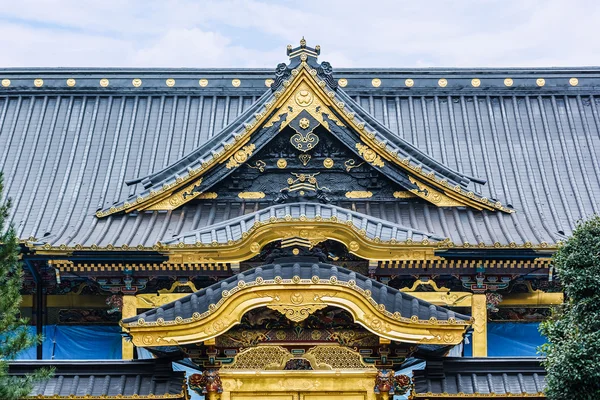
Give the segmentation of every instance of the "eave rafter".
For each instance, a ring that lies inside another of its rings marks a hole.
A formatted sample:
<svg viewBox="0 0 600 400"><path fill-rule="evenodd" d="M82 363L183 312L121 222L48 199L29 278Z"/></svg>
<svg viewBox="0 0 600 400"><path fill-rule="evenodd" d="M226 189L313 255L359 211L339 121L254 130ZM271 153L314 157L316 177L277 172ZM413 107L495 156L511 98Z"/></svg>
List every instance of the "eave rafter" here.
<svg viewBox="0 0 600 400"><path fill-rule="evenodd" d="M344 94L333 90L306 61L302 61L291 73L291 78L285 81L274 93L263 96L255 114L244 122L236 121L239 126L235 131L225 135L217 148L206 149L206 153L200 159L195 168L190 167L171 181L164 183L161 188L151 190L145 195L95 213L100 218L119 212L126 212L163 209L172 209L180 206L202 194L202 177L217 166L227 162L227 169L234 170L251 157L255 149L254 144L250 143L253 135L262 128L278 124L281 131L300 111L306 110L329 130L328 121L332 121L339 126L349 126L357 133L360 139L353 150L364 160L376 168L381 169L389 162L405 171L416 187L411 190L412 193L437 206L466 206L479 210L515 212L498 202L492 201L475 193L464 186L433 171L424 169L417 161L403 155L400 148L376 133L377 129L372 127L352 110L351 98L343 101Z"/></svg>
<svg viewBox="0 0 600 400"><path fill-rule="evenodd" d="M133 343L137 346L161 346L193 344L213 339L240 323L244 314L256 308L267 307L278 311L290 318L305 318L314 311L329 306L337 307L347 311L353 316L354 321L373 333L389 340L411 343L453 345L460 343L471 322L453 318L438 321L435 317L424 321L415 315L408 317L386 311L385 305L377 303L371 296L371 291L362 289L353 281L339 281L333 277L327 280L315 276L311 279L303 279L295 275L292 279L283 279L276 277L272 281L259 278L252 282L240 281L234 289L222 293L222 297L217 303L209 305L208 311L194 314L191 318L176 318L172 321L165 321L160 319L155 322L146 322L143 318L127 323L123 321L121 325L131 335Z"/></svg>

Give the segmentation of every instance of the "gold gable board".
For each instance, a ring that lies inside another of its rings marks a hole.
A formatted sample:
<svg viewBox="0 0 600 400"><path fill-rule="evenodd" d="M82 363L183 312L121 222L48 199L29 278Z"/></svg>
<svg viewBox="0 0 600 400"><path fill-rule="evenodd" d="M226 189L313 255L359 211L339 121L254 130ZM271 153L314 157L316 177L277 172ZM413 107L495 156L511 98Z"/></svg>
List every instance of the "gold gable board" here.
<svg viewBox="0 0 600 400"><path fill-rule="evenodd" d="M385 339L409 343L419 343L453 345L460 343L470 322L458 321L452 318L447 321L434 319L420 320L418 316L402 316L399 312L392 313L386 310L384 304L378 304L371 296L371 292L358 287L354 281L342 282L333 277L327 281L316 276L309 280L304 280L297 277L285 280L277 277L273 280L264 280L260 278L253 282L247 283L241 281L235 289L223 292L223 297L215 304L211 304L208 311L202 314L196 313L190 318L177 317L174 321L147 322L142 319L132 323L122 323L123 328L132 336L132 343L137 346L157 346L190 344L210 340L222 334L240 322L244 314L251 310L262 307L266 307L279 311L291 320L302 320L315 311L328 306L344 309L352 315L354 321L376 335Z"/></svg>

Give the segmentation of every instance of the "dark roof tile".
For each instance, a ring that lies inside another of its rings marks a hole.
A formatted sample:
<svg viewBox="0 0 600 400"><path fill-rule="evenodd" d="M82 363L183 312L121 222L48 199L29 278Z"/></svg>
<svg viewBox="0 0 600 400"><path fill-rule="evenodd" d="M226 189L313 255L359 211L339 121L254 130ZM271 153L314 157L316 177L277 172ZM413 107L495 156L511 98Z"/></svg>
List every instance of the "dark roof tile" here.
<svg viewBox="0 0 600 400"><path fill-rule="evenodd" d="M416 398L426 398L432 394L437 397L444 393L449 398L461 393L466 394L492 394L496 395L507 394L513 396L542 394L546 386L545 381L546 372L541 365L541 358L522 357L504 358L453 358L449 357L438 360L428 360L425 369L413 371L414 394Z"/></svg>
<svg viewBox="0 0 600 400"><path fill-rule="evenodd" d="M134 215L115 215L99 221L93 213L137 191L140 185L126 186L123 182L154 173L211 139L220 129L249 108L266 89L261 81L272 74L265 70L51 70L20 69L0 71L0 76L11 79L11 85L0 92L0 168L5 174L6 195L14 200L11 219L21 239L33 238L56 245L150 245L223 220L211 211L212 203L166 212L146 212ZM384 219L419 230L450 238L454 243L519 244L554 243L570 235L577 221L600 212L600 132L599 101L600 70L592 68L570 69L337 70L336 76L350 79L345 91L388 129L442 163L465 174L488 180L486 184L473 186L488 198L499 198L518 211L510 214L460 209L439 209L434 206L414 203L403 205L371 202L374 207L386 210ZM84 83L86 79L98 80L103 76L120 76L107 90ZM208 87L193 86L183 90L185 79L195 83L202 74L213 77ZM243 91L230 85L231 76L257 81ZM227 205L233 218L258 204L253 203ZM476 75L483 81L479 89L455 83ZM425 83L445 75L450 82L444 90ZM422 84L409 89L401 86L407 76ZM138 88L127 87L135 75L147 83ZM379 75L384 83L377 89L370 86L370 79ZM72 75L78 83L73 90L62 84ZM178 82L173 89L161 86L171 76ZM507 75L514 78L515 86L506 88L502 82ZM33 79L39 76L46 81L42 88L33 87ZM534 77L544 75L546 86L537 88ZM579 77L578 87L568 84L569 77ZM363 201L343 204L360 207Z"/></svg>

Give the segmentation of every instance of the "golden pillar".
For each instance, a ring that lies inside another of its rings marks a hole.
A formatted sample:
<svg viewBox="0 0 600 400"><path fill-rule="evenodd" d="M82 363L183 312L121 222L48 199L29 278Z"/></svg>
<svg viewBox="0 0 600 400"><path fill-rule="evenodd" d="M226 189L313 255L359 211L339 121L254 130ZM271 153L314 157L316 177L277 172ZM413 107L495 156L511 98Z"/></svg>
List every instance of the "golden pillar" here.
<svg viewBox="0 0 600 400"><path fill-rule="evenodd" d="M124 319L133 317L137 315L137 300L135 296L129 295L123 296L123 301L122 318ZM133 359L134 350L134 346L132 342L123 336L122 343L122 359L127 360Z"/></svg>
<svg viewBox="0 0 600 400"><path fill-rule="evenodd" d="M472 315L474 319L473 325L472 346L473 357L487 357L487 309L486 294L473 294L472 301Z"/></svg>

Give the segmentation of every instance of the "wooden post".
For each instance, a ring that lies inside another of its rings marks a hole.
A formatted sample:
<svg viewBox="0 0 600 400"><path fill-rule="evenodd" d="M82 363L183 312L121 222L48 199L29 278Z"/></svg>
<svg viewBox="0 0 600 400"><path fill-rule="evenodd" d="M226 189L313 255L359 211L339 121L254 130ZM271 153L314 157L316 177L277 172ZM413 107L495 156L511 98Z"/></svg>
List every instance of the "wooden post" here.
<svg viewBox="0 0 600 400"><path fill-rule="evenodd" d="M123 301L122 318L124 319L136 316L137 314L137 300L135 296L129 295L123 296ZM126 340L125 336L122 340L122 359L127 360L132 360L134 356L134 346L132 342L127 340Z"/></svg>
<svg viewBox="0 0 600 400"><path fill-rule="evenodd" d="M474 319L473 325L472 346L472 353L473 357L487 357L487 309L486 294L473 294L472 301L472 315Z"/></svg>

